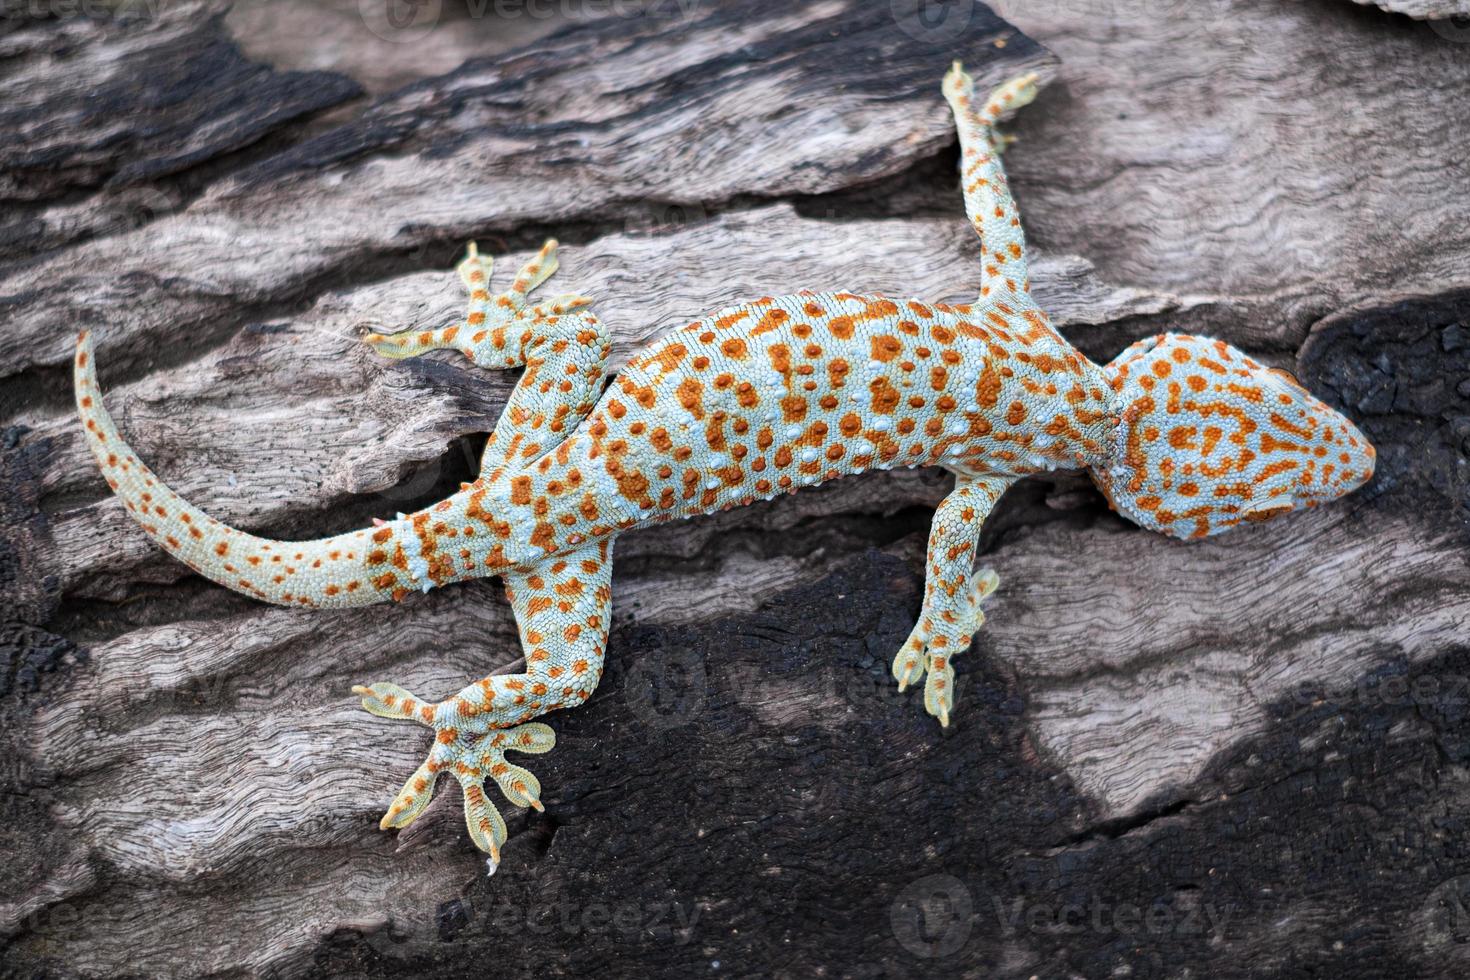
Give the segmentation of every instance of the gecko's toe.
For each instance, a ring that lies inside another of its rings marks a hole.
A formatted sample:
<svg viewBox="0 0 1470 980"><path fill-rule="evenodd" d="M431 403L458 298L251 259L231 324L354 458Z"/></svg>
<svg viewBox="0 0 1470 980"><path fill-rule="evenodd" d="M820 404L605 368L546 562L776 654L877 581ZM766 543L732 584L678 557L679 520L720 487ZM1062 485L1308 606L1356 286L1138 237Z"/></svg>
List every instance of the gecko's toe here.
<svg viewBox="0 0 1470 980"><path fill-rule="evenodd" d="M955 674L947 656L932 656L930 660L925 688L925 708L928 713L938 719L943 727L948 727L950 711L953 707L955 695Z"/></svg>
<svg viewBox="0 0 1470 980"><path fill-rule="evenodd" d="M549 751L555 745L555 735L551 728L543 723L533 722L493 731L456 756L452 767L463 788L467 828L475 845L489 856L489 873L493 874L500 861L500 847L507 839L507 827L497 808L485 795L484 784L487 777L495 782L512 805L529 807L544 812L539 781L531 772L506 760L505 751L516 751L537 754Z"/></svg>
<svg viewBox="0 0 1470 980"><path fill-rule="evenodd" d="M405 783L379 824L382 829L405 828L424 811L432 797L437 776L450 772L463 787L466 823L475 846L489 855L491 872L500 861L500 847L507 838L506 824L497 809L486 797L484 785L492 780L511 804L544 811L539 780L529 770L508 761L505 753L513 751L531 754L545 753L555 746L555 734L547 724L532 722L499 729L486 729L487 714L467 711L464 693L438 704L428 703L395 684L383 682L353 688L367 711L383 717L416 720L434 729L436 737L426 760Z"/></svg>
<svg viewBox="0 0 1470 980"><path fill-rule="evenodd" d="M987 566L972 573L968 588L961 595L957 607L946 613L925 609L906 642L894 659L892 670L901 691L921 679L925 679L925 710L947 728L956 697L956 677L951 661L954 656L965 651L970 645L973 637L986 620L981 605L998 588L999 576Z"/></svg>
<svg viewBox="0 0 1470 980"><path fill-rule="evenodd" d="M414 336L409 330L397 333L387 334L372 332L363 335L360 339L380 355L395 359L402 359L420 352L414 342Z"/></svg>
<svg viewBox="0 0 1470 980"><path fill-rule="evenodd" d="M378 682L368 686L355 685L351 691L362 699L362 707L371 713L380 717L418 721L424 724L432 724L434 705L419 698L399 686L385 682Z"/></svg>
<svg viewBox="0 0 1470 980"><path fill-rule="evenodd" d="M1000 579L994 569L987 566L980 569L974 575L972 586L972 594L975 601L983 600L995 592L998 587Z"/></svg>
<svg viewBox="0 0 1470 980"><path fill-rule="evenodd" d="M892 673L898 684L898 690L902 692L924 677L926 658L923 638L916 635L917 629L896 655L892 665Z"/></svg>
<svg viewBox="0 0 1470 980"><path fill-rule="evenodd" d="M431 800L439 771L431 761L426 761L406 782L380 821L380 829L401 828L408 826L422 813Z"/></svg>

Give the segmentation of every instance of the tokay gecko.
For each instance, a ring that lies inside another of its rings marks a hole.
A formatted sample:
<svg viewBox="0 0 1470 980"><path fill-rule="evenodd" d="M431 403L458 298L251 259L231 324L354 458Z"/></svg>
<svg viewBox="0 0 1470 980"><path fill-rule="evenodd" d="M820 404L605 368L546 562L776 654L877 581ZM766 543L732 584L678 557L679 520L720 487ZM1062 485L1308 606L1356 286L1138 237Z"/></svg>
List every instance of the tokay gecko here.
<svg viewBox="0 0 1470 980"><path fill-rule="evenodd" d="M981 103L958 62L942 83L960 135L963 203L982 246L979 296L957 305L838 291L761 298L707 315L640 350L614 378L605 376L611 338L583 296L565 295L538 302L530 295L557 270L556 243L550 240L502 293L490 293L492 260L471 246L457 270L470 296L465 320L448 328L366 336L374 350L392 359L452 348L482 367L525 369L487 442L478 479L431 507L356 531L305 543L266 539L220 524L165 486L123 442L101 401L89 334L81 334L75 362L76 397L86 436L108 483L148 534L197 573L268 603L311 608L368 605L478 576L501 576L524 647L524 672L484 677L437 703L385 682L352 688L370 713L430 726L435 742L383 817L382 828L406 826L424 810L442 773L459 780L470 835L495 869L507 827L485 790L489 780L515 805L541 808L539 781L505 754L548 752L553 729L533 718L587 701L601 678L609 626L613 545L618 533L658 522L707 514L868 470L934 465L954 473L955 486L937 508L929 538L922 609L891 670L901 689L924 681L924 708L947 726L955 692L953 658L968 649L997 576L973 567L982 524L1006 489L1028 474L1060 468L1085 468L1115 510L1148 530L1194 539L1341 497L1373 473L1375 450L1355 427L1281 371L1264 367L1223 341L1168 332L1138 341L1106 365L1096 365L1061 337L1031 297L1021 222L1002 169L996 120L1035 98L1036 75L1014 79Z"/></svg>

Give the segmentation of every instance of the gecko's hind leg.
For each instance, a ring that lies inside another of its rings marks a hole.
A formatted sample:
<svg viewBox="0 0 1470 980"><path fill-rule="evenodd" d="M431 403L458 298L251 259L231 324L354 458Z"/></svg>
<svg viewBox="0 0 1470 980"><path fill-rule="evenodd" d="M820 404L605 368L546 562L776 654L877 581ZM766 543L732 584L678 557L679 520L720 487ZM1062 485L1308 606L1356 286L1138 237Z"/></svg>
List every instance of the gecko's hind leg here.
<svg viewBox="0 0 1470 980"><path fill-rule="evenodd" d="M981 298L1004 292L1016 294L1029 291L1029 277L1023 231L1018 210L1010 192L1000 155L1009 141L995 130L995 123L1006 113L1024 106L1036 97L1038 76L1033 73L1016 78L994 90L984 104L978 107L971 78L956 61L943 82L943 91L952 109L961 146L962 185L966 212L982 244Z"/></svg>
<svg viewBox="0 0 1470 980"><path fill-rule="evenodd" d="M429 705L393 684L383 683L354 688L368 711L384 717L413 719L435 729L435 742L424 764L409 778L382 820L383 829L406 826L428 806L438 774L451 772L463 787L467 825L475 845L488 854L492 873L508 830L496 807L484 796L484 781L492 779L512 805L540 808L540 783L532 773L505 760L505 751L540 753L550 750L556 741L550 727L530 719L556 709L584 703L600 680L610 616L611 540L603 539L533 567L506 571L505 580L525 655L525 672L513 675L492 675L469 685L444 702Z"/></svg>

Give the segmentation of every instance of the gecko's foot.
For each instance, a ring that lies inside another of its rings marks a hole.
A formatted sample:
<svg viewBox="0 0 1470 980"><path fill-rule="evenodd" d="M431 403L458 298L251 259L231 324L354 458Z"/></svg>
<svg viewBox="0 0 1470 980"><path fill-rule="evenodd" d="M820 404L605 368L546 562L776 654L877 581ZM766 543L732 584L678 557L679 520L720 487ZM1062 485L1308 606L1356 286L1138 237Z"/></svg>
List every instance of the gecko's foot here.
<svg viewBox="0 0 1470 980"><path fill-rule="evenodd" d="M1034 101L1038 93L1037 83L1040 77L1037 73L1031 72L1011 80L994 89L987 100L984 112L993 119L1020 109Z"/></svg>
<svg viewBox="0 0 1470 980"><path fill-rule="evenodd" d="M894 660L892 671L901 691L928 674L925 686L925 710L947 727L954 702L955 682L951 658L966 649L972 637L984 623L983 600L995 591L1000 580L992 569L984 568L974 574L969 591L952 623L938 622L925 610Z"/></svg>
<svg viewBox="0 0 1470 980"><path fill-rule="evenodd" d="M539 251L519 272L510 287L492 296L488 290L494 259L480 254L474 241L468 244L466 257L455 267L470 297L464 322L438 330L408 330L390 334L370 333L361 338L381 355L392 358L404 358L439 349L458 349L482 367L512 366L518 363L514 346L518 339L508 335L504 328L514 320L560 316L592 304L592 298L575 294L558 295L532 306L527 306L529 294L552 276L559 267L556 239L548 239Z"/></svg>
<svg viewBox="0 0 1470 980"><path fill-rule="evenodd" d="M1038 94L1037 82L1040 76L1033 72L1012 79L993 90L982 107L975 103L973 80L964 70L960 62L955 61L945 78L943 89L947 98L955 105L957 112L962 112L974 123L986 129L993 152L1002 153L1016 138L997 133L993 128L996 122L1032 102Z"/></svg>
<svg viewBox="0 0 1470 980"><path fill-rule="evenodd" d="M483 788L487 778L493 780L512 805L544 809L540 801L540 783L531 772L506 760L505 753L510 750L537 754L549 751L555 744L555 734L548 725L536 722L489 730L466 719L461 696L433 705L390 683L376 683L368 687L355 686L352 691L362 697L363 708L380 717L415 720L435 730L436 739L427 759L408 779L382 819L380 829L406 827L421 814L431 800L438 776L446 771L454 775L462 787L467 827L476 846L487 854L492 875L500 860L500 846L507 838L507 827L496 806L487 799Z"/></svg>

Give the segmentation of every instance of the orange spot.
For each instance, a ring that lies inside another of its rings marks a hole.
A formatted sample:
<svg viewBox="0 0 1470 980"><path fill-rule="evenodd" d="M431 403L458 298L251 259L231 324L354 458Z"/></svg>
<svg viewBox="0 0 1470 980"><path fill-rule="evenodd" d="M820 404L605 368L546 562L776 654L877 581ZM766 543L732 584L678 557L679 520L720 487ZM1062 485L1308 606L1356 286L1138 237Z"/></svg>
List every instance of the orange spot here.
<svg viewBox="0 0 1470 980"><path fill-rule="evenodd" d="M881 362L889 362L895 359L902 350L901 342L891 335L884 334L873 337L871 341L871 357Z"/></svg>

